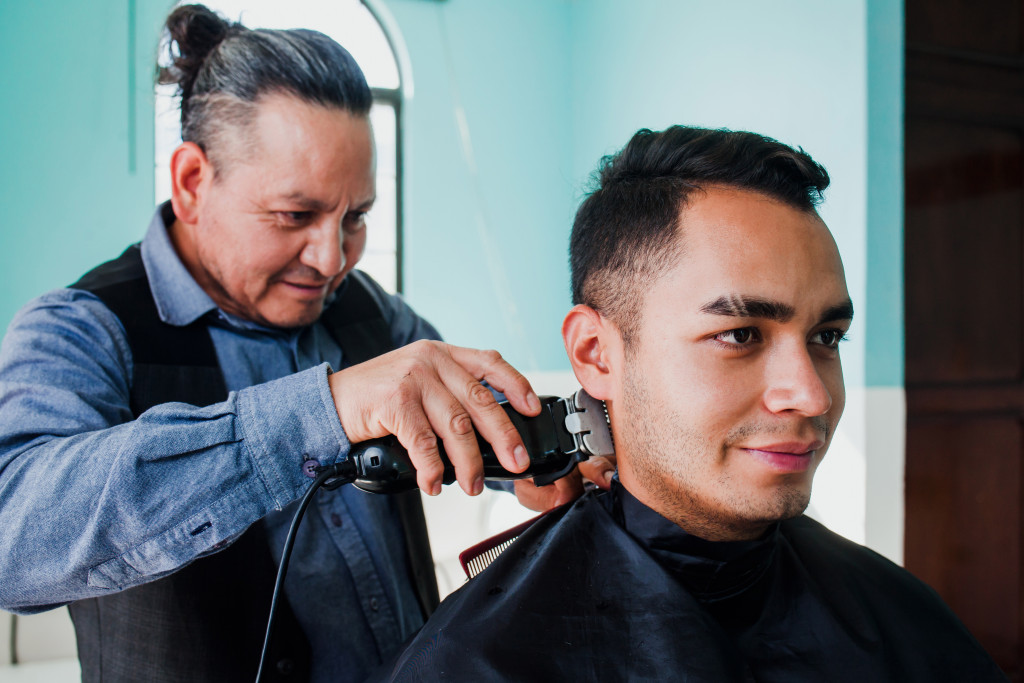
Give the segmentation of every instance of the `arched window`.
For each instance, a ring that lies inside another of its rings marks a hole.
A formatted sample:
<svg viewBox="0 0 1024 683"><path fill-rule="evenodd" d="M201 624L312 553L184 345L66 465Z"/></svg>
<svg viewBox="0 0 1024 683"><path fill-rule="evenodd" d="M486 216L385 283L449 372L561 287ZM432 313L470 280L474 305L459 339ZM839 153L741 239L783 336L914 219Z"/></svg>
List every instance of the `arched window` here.
<svg viewBox="0 0 1024 683"><path fill-rule="evenodd" d="M308 28L317 30L333 38L351 53L363 70L374 96L371 118L377 150L376 202L367 219L368 233L366 252L358 265L391 292L401 291L401 234L402 230L401 179L401 121L402 83L397 61L388 36L372 12L359 0L288 0L205 0L206 5L229 19L254 28ZM155 172L157 204L170 197L170 156L181 141L179 112L173 86L156 86Z"/></svg>

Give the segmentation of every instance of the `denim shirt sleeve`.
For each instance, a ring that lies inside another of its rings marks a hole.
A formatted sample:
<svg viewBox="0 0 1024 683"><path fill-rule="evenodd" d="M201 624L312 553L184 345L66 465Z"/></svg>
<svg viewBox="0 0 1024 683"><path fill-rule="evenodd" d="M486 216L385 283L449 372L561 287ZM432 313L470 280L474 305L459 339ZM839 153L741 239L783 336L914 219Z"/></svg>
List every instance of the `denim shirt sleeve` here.
<svg viewBox="0 0 1024 683"><path fill-rule="evenodd" d="M349 445L337 417L327 381L327 364L230 394L227 401L201 408L176 402L157 406L133 420L128 405L132 360L121 322L92 294L74 290L57 290L31 302L14 319L0 347L0 573L0 608L25 613L40 611L76 600L117 591L164 576L202 555L223 547L272 509L279 509L302 494L312 481L301 470L304 456L329 465L348 452Z"/></svg>

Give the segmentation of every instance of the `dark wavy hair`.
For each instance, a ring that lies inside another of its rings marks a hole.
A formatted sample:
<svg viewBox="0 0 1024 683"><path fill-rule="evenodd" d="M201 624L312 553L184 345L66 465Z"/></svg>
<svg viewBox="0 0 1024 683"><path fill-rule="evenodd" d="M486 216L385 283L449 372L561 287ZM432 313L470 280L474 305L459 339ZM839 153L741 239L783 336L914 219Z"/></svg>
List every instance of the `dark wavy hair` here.
<svg viewBox="0 0 1024 683"><path fill-rule="evenodd" d="M361 70L350 54L334 40L319 32L303 29L280 30L247 28L239 23L229 22L202 4L177 6L169 15L165 24L168 66L158 67L157 78L160 84L176 84L180 101L182 140L196 143L211 159L221 151L220 138L228 127L247 127L255 116L257 103L264 95L281 93L327 107L334 107L362 116L368 115L372 102L372 95Z"/></svg>
<svg viewBox="0 0 1024 683"><path fill-rule="evenodd" d="M577 210L570 242L570 258L573 303L585 303L616 322L626 342L632 340L639 327L643 290L677 262L683 245L678 230L682 211L693 194L709 186L722 185L761 193L803 211L814 211L830 181L826 170L803 151L756 133L677 126L658 132L642 128L620 152L603 158L593 179L594 188Z"/></svg>

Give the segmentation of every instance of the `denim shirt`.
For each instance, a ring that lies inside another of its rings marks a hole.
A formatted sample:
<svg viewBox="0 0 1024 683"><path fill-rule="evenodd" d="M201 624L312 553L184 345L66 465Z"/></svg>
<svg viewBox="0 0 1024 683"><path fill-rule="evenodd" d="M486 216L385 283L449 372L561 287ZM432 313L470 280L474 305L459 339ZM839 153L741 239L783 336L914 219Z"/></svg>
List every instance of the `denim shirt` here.
<svg viewBox="0 0 1024 683"><path fill-rule="evenodd" d="M205 315L230 395L225 402L199 408L181 403L160 404L134 419L128 406L132 359L122 323L92 293L70 289L54 290L30 302L13 319L0 350L0 608L29 614L155 580L230 542L254 523L265 524L274 559L278 559L298 499L313 481L302 471L304 456L328 465L346 457L350 445L338 418L327 380L332 368L346 367L342 351L319 322L296 330L269 329L223 313L191 277L172 247L162 215L172 216L168 207L157 211L142 243L142 257L161 319L171 325L185 325ZM284 589L313 649L313 681L360 680L422 623L416 595L408 577L401 526L387 500L348 486L317 494L301 525ZM378 292L395 346L439 336L399 298ZM207 522L211 525L201 534L190 533Z"/></svg>

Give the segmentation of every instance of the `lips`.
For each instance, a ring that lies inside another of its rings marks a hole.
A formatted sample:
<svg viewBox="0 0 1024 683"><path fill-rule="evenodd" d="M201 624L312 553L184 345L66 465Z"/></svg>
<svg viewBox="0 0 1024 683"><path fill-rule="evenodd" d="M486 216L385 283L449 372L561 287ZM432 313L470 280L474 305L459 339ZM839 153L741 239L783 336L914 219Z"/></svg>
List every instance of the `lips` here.
<svg viewBox="0 0 1024 683"><path fill-rule="evenodd" d="M305 283L286 281L280 283L286 286L300 297L313 298L318 298L324 296L329 282L317 283Z"/></svg>
<svg viewBox="0 0 1024 683"><path fill-rule="evenodd" d="M812 464L815 453L824 446L824 441L818 440L811 442L786 442L744 447L742 449L775 471L782 473L802 472L807 470Z"/></svg>
<svg viewBox="0 0 1024 683"><path fill-rule="evenodd" d="M323 289L327 284L327 282L319 283L303 283L291 282L285 281L285 285L286 284L296 287L307 289Z"/></svg>

